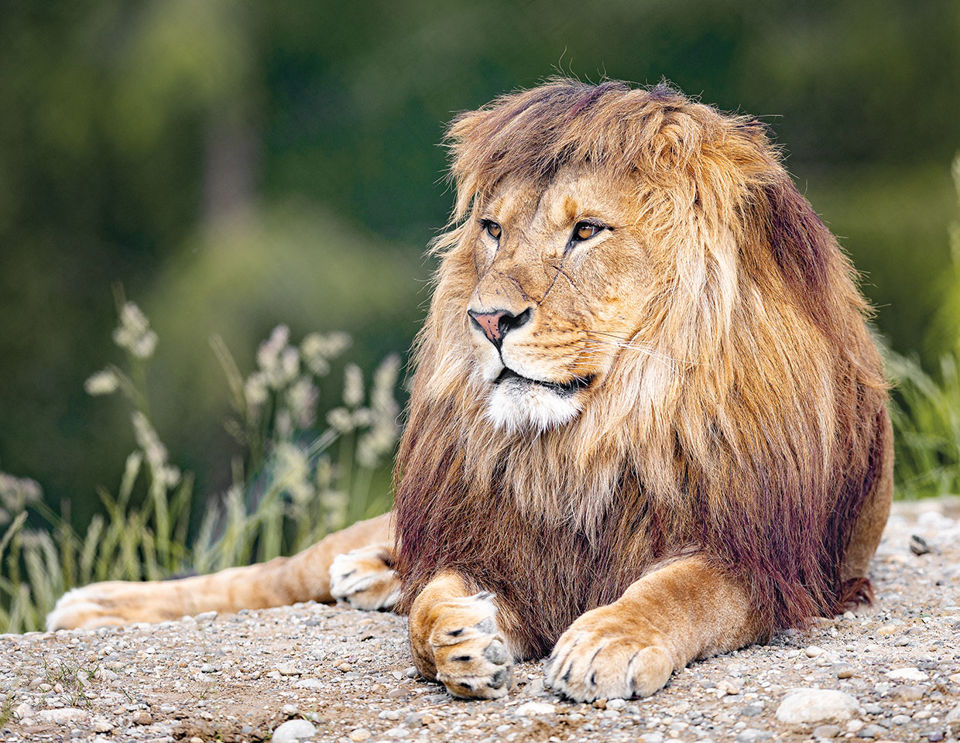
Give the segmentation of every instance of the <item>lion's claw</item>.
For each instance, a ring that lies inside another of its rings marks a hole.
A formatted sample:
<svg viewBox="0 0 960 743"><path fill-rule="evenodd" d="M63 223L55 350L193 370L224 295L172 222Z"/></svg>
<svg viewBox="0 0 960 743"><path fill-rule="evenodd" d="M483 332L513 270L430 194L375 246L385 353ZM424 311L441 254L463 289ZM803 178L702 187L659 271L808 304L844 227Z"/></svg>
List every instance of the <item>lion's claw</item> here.
<svg viewBox="0 0 960 743"><path fill-rule="evenodd" d="M613 617L605 616L604 608L585 613L560 638L545 667L547 684L561 694L576 701L593 701L600 698L622 698L643 697L654 693L666 683L675 668L669 653L652 638L644 638L624 630L623 625Z"/></svg>

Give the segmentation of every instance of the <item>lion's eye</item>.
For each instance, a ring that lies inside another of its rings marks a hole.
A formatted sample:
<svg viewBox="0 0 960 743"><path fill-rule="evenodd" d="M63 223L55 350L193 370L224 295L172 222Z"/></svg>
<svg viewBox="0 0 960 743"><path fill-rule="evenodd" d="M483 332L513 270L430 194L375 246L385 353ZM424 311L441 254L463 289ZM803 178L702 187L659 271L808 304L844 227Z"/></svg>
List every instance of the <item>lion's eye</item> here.
<svg viewBox="0 0 960 743"><path fill-rule="evenodd" d="M481 225L489 236L495 240L499 241L502 231L501 225L491 220L481 220Z"/></svg>
<svg viewBox="0 0 960 743"><path fill-rule="evenodd" d="M576 224L571 238L571 242L578 242L588 240L606 228L604 226L591 222L583 221Z"/></svg>

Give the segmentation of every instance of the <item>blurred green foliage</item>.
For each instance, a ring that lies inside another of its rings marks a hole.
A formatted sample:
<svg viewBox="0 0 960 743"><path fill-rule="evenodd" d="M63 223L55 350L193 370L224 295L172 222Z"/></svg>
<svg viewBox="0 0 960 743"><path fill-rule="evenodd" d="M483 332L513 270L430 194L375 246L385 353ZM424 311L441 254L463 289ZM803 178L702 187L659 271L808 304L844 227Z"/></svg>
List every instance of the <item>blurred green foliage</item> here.
<svg viewBox="0 0 960 743"><path fill-rule="evenodd" d="M199 493L223 492L230 483L228 437L220 424L229 403L207 340L219 332L230 348L252 352L258 339L281 320L297 335L314 328L347 330L356 338L355 359L368 369L385 351L406 349L424 309L430 265L419 258L423 247L445 221L451 198L442 176L445 154L437 145L452 114L557 73L655 83L662 77L722 108L761 114L786 146L790 170L865 274L864 288L878 307L878 326L896 349L935 358L953 340L926 330L951 282L946 230L953 206L948 165L960 141L960 5L952 0L876 0L872 3L774 0L609 0L584 6L567 0L469 3L462 0L346 3L306 0L271 3L181 0L100 0L96 2L4 2L0 8L0 452L1 468L39 479L54 506L69 498L79 522L97 509L96 486L118 480L118 464L134 442L120 411L86 398L81 383L108 356L115 282L144 304L162 338L149 382L156 395L152 418L177 460L197 473Z"/></svg>

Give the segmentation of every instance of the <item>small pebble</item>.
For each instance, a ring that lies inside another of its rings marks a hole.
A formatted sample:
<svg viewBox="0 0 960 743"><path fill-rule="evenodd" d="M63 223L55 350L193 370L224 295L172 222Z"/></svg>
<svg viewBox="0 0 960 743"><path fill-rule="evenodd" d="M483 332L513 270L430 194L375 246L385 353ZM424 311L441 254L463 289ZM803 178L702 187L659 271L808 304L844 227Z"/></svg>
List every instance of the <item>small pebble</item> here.
<svg viewBox="0 0 960 743"><path fill-rule="evenodd" d="M527 716L550 715L555 713L556 709L553 704L538 702L528 702L521 705L514 710L514 714L518 716Z"/></svg>
<svg viewBox="0 0 960 743"><path fill-rule="evenodd" d="M804 652L807 657L813 658L818 657L824 653L823 647L815 646L810 646L805 648Z"/></svg>
<svg viewBox="0 0 960 743"><path fill-rule="evenodd" d="M907 715L899 714L892 717L890 723L897 726L902 725L909 723L912 719Z"/></svg>
<svg viewBox="0 0 960 743"><path fill-rule="evenodd" d="M282 714L291 717L297 714L299 710L297 706L292 704L284 704L281 709Z"/></svg>
<svg viewBox="0 0 960 743"><path fill-rule="evenodd" d="M852 678L855 674L855 670L852 665L843 664L836 667L836 675L838 679L845 679Z"/></svg>
<svg viewBox="0 0 960 743"><path fill-rule="evenodd" d="M928 678L927 674L914 667L902 667L887 672L886 676L894 680L915 681L915 682L924 681Z"/></svg>
<svg viewBox="0 0 960 743"><path fill-rule="evenodd" d="M132 717L134 723L138 725L150 725L153 721L152 715L147 710L137 710Z"/></svg>
<svg viewBox="0 0 960 743"><path fill-rule="evenodd" d="M857 732L857 737L865 739L883 738L886 734L885 728L875 724L866 725L866 726Z"/></svg>
<svg viewBox="0 0 960 743"><path fill-rule="evenodd" d="M372 736L371 732L365 728L358 728L348 733L348 738L356 743L359 743L368 739Z"/></svg>
<svg viewBox="0 0 960 743"><path fill-rule="evenodd" d="M314 737L316 733L316 729L314 725L308 721L303 719L290 720L277 727L272 736L272 743L288 743Z"/></svg>
<svg viewBox="0 0 960 743"><path fill-rule="evenodd" d="M404 738L408 737L412 732L406 728L402 727L396 727L386 731L385 735L390 738Z"/></svg>
<svg viewBox="0 0 960 743"><path fill-rule="evenodd" d="M892 690L892 694L897 698L903 701L919 701L925 694L925 690L923 687L912 685L901 685L896 687Z"/></svg>
<svg viewBox="0 0 960 743"><path fill-rule="evenodd" d="M196 622L201 623L211 622L216 619L218 615L218 611L208 611L195 615L194 618Z"/></svg>
<svg viewBox="0 0 960 743"><path fill-rule="evenodd" d="M821 725L814 728L813 733L813 737L821 739L831 739L839 736L841 732L841 728L836 725Z"/></svg>

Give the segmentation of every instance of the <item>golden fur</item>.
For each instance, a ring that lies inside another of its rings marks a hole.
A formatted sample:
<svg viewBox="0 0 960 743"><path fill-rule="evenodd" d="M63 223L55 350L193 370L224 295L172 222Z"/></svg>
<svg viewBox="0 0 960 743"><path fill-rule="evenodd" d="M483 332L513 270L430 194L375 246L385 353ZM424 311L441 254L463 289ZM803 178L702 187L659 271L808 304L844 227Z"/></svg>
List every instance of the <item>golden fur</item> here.
<svg viewBox="0 0 960 743"><path fill-rule="evenodd" d="M576 699L650 694L692 658L733 649L869 594L866 567L882 532L891 496L892 446L880 360L865 323L868 308L855 287L853 271L833 238L789 179L763 126L749 117L725 115L665 87L643 89L560 80L510 95L455 120L448 135L457 194L451 227L433 246L441 260L430 313L418 338L411 401L395 475L396 554L382 547L337 554L392 539L387 519L366 522L286 561L166 584L90 586L63 598L50 626L77 626L205 610L337 597L363 608L397 607L410 613L411 648L418 669L461 697L496 697L508 691L512 660L553 654L546 678L557 691Z"/></svg>
<svg viewBox="0 0 960 743"><path fill-rule="evenodd" d="M431 311L418 341L418 368L395 480L402 606L409 607L436 575L457 574L467 588L496 592L500 630L519 657L544 655L578 616L617 599L661 561L693 556L698 565L743 594L751 609L734 646L834 610L865 589L865 564L843 565L865 506L873 527L856 536L858 553L872 554L889 501L892 454L880 360L865 323L867 307L855 287L852 269L835 241L791 182L762 126L750 118L724 115L666 88L632 89L616 82L594 87L564 80L511 95L455 120L449 134L457 196L453 227L435 245L441 261ZM570 396L576 409L533 414L492 411L494 375L503 363L527 377L559 384L590 380ZM503 338L501 362L464 310L482 313L506 310L510 318L531 309L529 320ZM565 236L586 218L613 228L569 250ZM492 221L500 234L493 246L486 225ZM688 658L706 651L706 640Z"/></svg>

